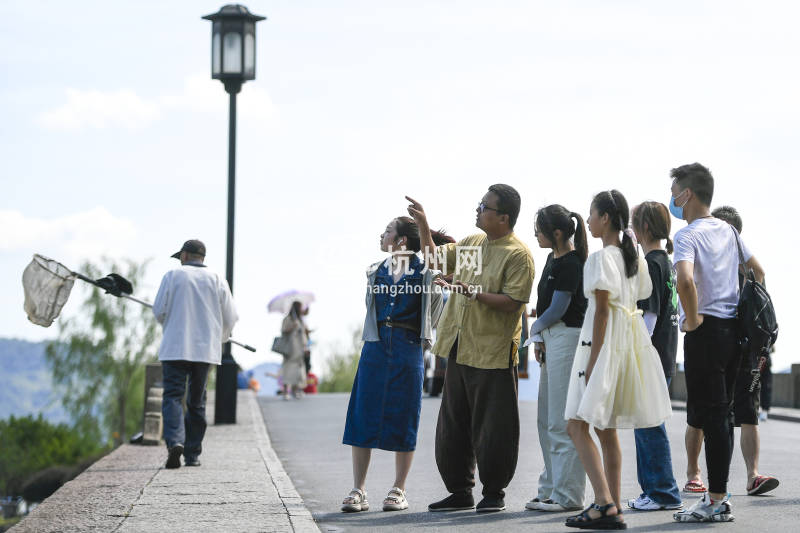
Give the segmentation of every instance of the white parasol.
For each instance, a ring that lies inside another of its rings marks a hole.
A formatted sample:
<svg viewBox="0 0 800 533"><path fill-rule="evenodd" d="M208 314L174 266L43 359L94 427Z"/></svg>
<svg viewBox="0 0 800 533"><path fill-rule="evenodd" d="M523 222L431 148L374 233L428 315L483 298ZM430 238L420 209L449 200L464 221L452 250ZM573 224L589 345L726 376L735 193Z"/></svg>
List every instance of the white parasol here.
<svg viewBox="0 0 800 533"><path fill-rule="evenodd" d="M306 291L302 291L293 289L280 294L271 299L267 307L268 311L285 314L289 312L294 301L300 302L303 306L305 308L315 300L313 293Z"/></svg>

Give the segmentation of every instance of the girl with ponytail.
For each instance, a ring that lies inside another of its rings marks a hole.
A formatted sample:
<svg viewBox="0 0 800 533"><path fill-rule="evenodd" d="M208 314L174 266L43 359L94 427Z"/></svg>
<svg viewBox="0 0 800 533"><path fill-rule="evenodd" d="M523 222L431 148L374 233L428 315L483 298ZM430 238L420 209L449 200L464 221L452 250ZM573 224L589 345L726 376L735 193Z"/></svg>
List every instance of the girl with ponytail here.
<svg viewBox="0 0 800 533"><path fill-rule="evenodd" d="M658 351L667 386L675 373L678 333L678 317L676 283L671 261L668 255L673 251L670 237L670 215L667 207L659 202L647 201L635 207L632 212L632 224L635 235L643 250L653 290L649 298L639 301L637 306L644 312L644 319L654 347ZM628 506L633 509L646 510L677 509L681 507L680 493L673 474L670 445L664 424L655 427L634 429L636 447L638 479L642 490L640 497L628 500ZM662 244L662 240L666 240L666 250Z"/></svg>
<svg viewBox="0 0 800 533"><path fill-rule="evenodd" d="M591 204L588 226L593 237L601 239L604 248L590 255L584 266L584 290L588 304L570 377L565 414L568 419L567 431L577 450L594 491L594 504L581 513L567 519L566 526L582 528L625 529L620 503L621 479L621 452L616 428L646 428L660 425L671 416L671 405L659 356L651 341L636 301L650 297L652 285L644 259L638 256L633 233L628 227L629 214L627 201L618 190L597 193ZM602 448L603 461L589 433L589 426L594 426Z"/></svg>
<svg viewBox="0 0 800 533"><path fill-rule="evenodd" d="M539 478L538 494L525 505L530 510L559 512L583 508L586 475L577 452L567 433L564 413L571 370L588 301L583 293L583 266L587 258L588 248L583 218L558 204L539 209L534 222L535 235L541 248L551 248L539 283L536 309L537 319L532 326L527 344L534 342L535 357L541 368L539 388L537 426L544 463L544 468Z"/></svg>

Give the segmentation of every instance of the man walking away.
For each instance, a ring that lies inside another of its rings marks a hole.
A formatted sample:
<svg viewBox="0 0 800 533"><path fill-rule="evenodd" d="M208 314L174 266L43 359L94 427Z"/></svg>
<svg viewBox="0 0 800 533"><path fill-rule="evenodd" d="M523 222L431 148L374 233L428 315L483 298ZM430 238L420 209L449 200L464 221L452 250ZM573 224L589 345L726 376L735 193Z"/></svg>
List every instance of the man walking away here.
<svg viewBox="0 0 800 533"><path fill-rule="evenodd" d="M198 466L206 427L205 409L206 399L205 389L210 365L221 365L221 344L227 340L238 317L227 281L211 271L203 264L206 251L205 245L200 240L188 240L172 257L180 260L182 266L165 273L153 306L154 315L163 328L163 337L159 352L159 359L162 363L163 383L164 388L162 406L165 439L168 451L166 469L180 468L182 454L185 466ZM186 392L188 377L187 413L183 413L182 400Z"/></svg>

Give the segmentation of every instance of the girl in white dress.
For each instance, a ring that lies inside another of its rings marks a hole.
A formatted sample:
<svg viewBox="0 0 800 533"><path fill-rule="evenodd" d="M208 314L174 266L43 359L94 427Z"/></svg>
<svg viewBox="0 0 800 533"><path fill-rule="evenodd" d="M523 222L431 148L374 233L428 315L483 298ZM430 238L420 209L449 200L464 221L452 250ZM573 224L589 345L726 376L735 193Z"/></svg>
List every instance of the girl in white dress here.
<svg viewBox="0 0 800 533"><path fill-rule="evenodd" d="M587 223L592 236L602 240L604 248L590 255L584 267L584 291L589 302L575 356L568 390L565 417L568 421L567 430L576 447L595 494L594 503L582 513L568 518L565 525L584 529L626 529L620 506L621 452L616 428L640 428L658 426L671 416L671 406L659 356L652 344L636 302L650 296L652 285L645 260L637 255L632 231L628 227L629 213L627 201L618 190L601 192L593 198ZM595 427L603 452L602 460L589 432L590 425Z"/></svg>

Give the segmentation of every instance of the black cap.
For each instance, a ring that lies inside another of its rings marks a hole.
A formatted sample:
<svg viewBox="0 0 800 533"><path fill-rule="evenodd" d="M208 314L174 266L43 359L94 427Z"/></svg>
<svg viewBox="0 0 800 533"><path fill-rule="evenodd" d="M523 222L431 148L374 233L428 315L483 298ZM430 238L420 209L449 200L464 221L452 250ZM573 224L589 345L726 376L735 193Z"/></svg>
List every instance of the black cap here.
<svg viewBox="0 0 800 533"><path fill-rule="evenodd" d="M202 241L194 239L192 239L185 242L180 250L171 256L173 258L180 259L181 252L185 252L198 255L205 257L206 253L206 247Z"/></svg>

